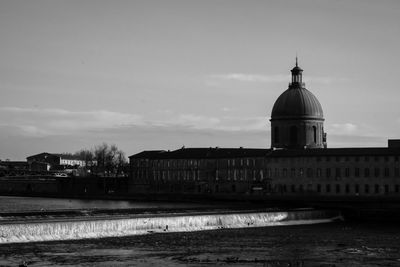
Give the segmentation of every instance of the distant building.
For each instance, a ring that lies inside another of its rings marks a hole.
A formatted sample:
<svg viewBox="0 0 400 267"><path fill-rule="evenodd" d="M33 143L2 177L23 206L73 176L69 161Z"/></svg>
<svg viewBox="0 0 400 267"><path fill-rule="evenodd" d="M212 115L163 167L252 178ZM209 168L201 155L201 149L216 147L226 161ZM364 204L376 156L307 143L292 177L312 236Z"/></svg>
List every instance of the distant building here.
<svg viewBox="0 0 400 267"><path fill-rule="evenodd" d="M44 152L39 154L34 155L27 157L27 161L29 165L37 165L38 163L47 164L48 168L48 169L57 167L58 166L78 166L82 167L86 166L86 161L77 157L71 155L61 154L56 154Z"/></svg>
<svg viewBox="0 0 400 267"><path fill-rule="evenodd" d="M207 194L214 197L242 198L247 196L296 199L311 198L400 198L400 140L389 140L388 147L368 148L327 148L327 144L322 107L316 97L306 89L302 79L302 71L296 60L296 65L292 70L292 80L288 89L281 94L274 104L271 115L271 149L223 148L184 148L172 151L144 151L129 157L130 167L130 175L129 192L134 193L175 194Z"/></svg>

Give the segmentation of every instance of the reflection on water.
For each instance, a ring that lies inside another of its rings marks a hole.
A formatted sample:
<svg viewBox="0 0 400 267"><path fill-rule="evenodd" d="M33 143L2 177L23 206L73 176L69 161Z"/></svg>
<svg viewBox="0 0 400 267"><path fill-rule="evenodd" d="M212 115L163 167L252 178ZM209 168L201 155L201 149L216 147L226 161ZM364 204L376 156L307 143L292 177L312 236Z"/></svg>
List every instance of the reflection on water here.
<svg viewBox="0 0 400 267"><path fill-rule="evenodd" d="M24 260L28 262L29 266L213 266L217 265L226 266L370 266L400 266L400 239L397 225L392 225L333 223L328 224L238 229L224 229L213 231L182 233L156 234L152 235L56 242L13 244L0 245L0 265L11 266L16 266Z"/></svg>
<svg viewBox="0 0 400 267"><path fill-rule="evenodd" d="M142 202L118 200L92 200L70 199L45 198L23 197L12 197L0 196L0 212L36 211L47 210L66 210L89 209L121 209L144 208L183 208L206 207L208 205L189 203L178 203L156 202Z"/></svg>

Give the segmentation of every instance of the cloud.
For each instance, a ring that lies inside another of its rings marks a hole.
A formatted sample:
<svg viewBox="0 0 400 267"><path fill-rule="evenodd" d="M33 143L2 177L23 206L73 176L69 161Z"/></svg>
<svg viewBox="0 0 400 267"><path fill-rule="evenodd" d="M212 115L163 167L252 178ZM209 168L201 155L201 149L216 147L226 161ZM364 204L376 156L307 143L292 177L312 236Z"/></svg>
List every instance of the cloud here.
<svg viewBox="0 0 400 267"><path fill-rule="evenodd" d="M386 145L387 140L387 136L386 134L371 126L366 124L356 124L349 122L341 123L329 124L326 126L328 137L328 145L336 147L349 147L354 146L359 147L378 146L382 146Z"/></svg>
<svg viewBox="0 0 400 267"><path fill-rule="evenodd" d="M230 73L228 74L222 74L210 75L209 74L208 79L214 80L227 81L252 82L283 82L288 80L290 76L286 75L266 75L256 74L234 73Z"/></svg>
<svg viewBox="0 0 400 267"><path fill-rule="evenodd" d="M218 74L208 75L206 78L206 85L213 86L217 86L224 82L241 82L262 83L272 83L291 82L290 74L283 74L269 75L259 74L237 73L228 73L226 74ZM305 80L306 82L308 81L316 83L325 84L331 84L333 83L346 81L349 80L345 78L341 78L318 76L307 76Z"/></svg>
<svg viewBox="0 0 400 267"><path fill-rule="evenodd" d="M263 117L237 117L223 116L219 118L193 114L175 114L170 117L161 121L152 122L148 122L148 126L177 127L181 129L186 128L186 129L203 130L223 131L230 132L236 132L263 131L267 130L266 123L267 119Z"/></svg>
<svg viewBox="0 0 400 267"><path fill-rule="evenodd" d="M48 109L30 108L8 107L2 107L0 110L0 118L2 122L2 126L14 127L19 130L19 133L23 135L36 136L67 134L75 133L92 129L104 129L124 126L125 125L143 125L144 123L142 118L140 115L103 110L87 111L73 111L62 109Z"/></svg>
<svg viewBox="0 0 400 267"><path fill-rule="evenodd" d="M157 128L161 127L173 130L183 129L219 131L240 131L244 132L255 131L265 131L267 127L265 126L266 118L260 117L219 117L207 116L196 114L177 114L170 112L162 119L151 120L141 115L104 110L80 111L74 111L62 109L36 108L4 107L0 107L0 120L2 129L9 134L13 133L25 136L37 137L41 137L53 135L69 135L73 134L78 135L83 134L83 132L97 132L109 129L128 127Z"/></svg>
<svg viewBox="0 0 400 267"><path fill-rule="evenodd" d="M331 124L328 128L331 133L338 135L353 135L357 133L360 127L355 124L347 122L348 123L341 123Z"/></svg>
<svg viewBox="0 0 400 267"><path fill-rule="evenodd" d="M373 136L351 135L343 135L329 134L328 132L328 147L332 148L335 147L385 147L387 144L387 139L386 137L378 136Z"/></svg>

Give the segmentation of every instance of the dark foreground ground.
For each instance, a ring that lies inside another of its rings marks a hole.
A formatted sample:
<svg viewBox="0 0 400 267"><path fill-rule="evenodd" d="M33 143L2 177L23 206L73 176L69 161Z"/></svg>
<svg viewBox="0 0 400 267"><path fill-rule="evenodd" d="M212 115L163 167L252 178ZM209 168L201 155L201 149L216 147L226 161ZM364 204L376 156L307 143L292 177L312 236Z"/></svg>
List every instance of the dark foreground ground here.
<svg viewBox="0 0 400 267"><path fill-rule="evenodd" d="M400 227L392 223L352 223L340 222L327 224L238 229L227 229L212 231L185 233L168 233L139 236L72 241L18 244L6 244L0 245L0 266L17 266L25 260L29 266L216 266L357 266L400 266Z"/></svg>

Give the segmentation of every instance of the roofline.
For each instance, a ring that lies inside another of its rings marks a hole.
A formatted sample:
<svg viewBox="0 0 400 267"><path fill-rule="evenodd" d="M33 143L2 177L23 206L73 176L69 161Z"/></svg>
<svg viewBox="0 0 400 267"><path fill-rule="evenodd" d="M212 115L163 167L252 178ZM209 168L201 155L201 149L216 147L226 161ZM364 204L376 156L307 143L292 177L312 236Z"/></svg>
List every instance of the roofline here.
<svg viewBox="0 0 400 267"><path fill-rule="evenodd" d="M273 118L271 117L270 121L287 120L301 120L305 121L309 120L316 121L314 120L320 121L324 121L326 120L322 117L310 116L277 116Z"/></svg>
<svg viewBox="0 0 400 267"><path fill-rule="evenodd" d="M133 158L152 159L191 159L214 158L245 158L254 157L257 155L229 155L224 157L212 155L208 156L201 155L195 154L193 155L189 154L198 150L202 152L211 151L213 152L220 151L223 153L223 151L229 152L233 151L234 152L238 151L247 152L245 151L253 152L257 151L264 152L266 156L271 150L270 148L245 148L241 147L237 148L231 148L209 147L195 147L193 148L182 148L170 151L143 151L134 155L128 157L129 159ZM146 154L146 152L153 155L141 157L140 154ZM180 152L185 153L186 151L189 155L179 155Z"/></svg>
<svg viewBox="0 0 400 267"><path fill-rule="evenodd" d="M258 148L184 148L171 151L143 151L129 157L129 158L148 159L214 159L239 158L280 157L309 157L344 156L371 156L394 155L400 155L400 148L394 147L351 147L349 148L326 148L304 149L278 149ZM211 154L207 157L204 153L205 151L200 151L204 154L196 154L194 150L209 150L214 151L221 150L221 154ZM151 155L140 156L140 153L150 152ZM180 154L180 152L184 153L187 151L188 155ZM255 151L259 151L261 153L251 154ZM241 151L243 149L244 153L236 153ZM251 152L246 155L246 151ZM227 150L225 154L223 150ZM229 152L233 152L230 156Z"/></svg>

